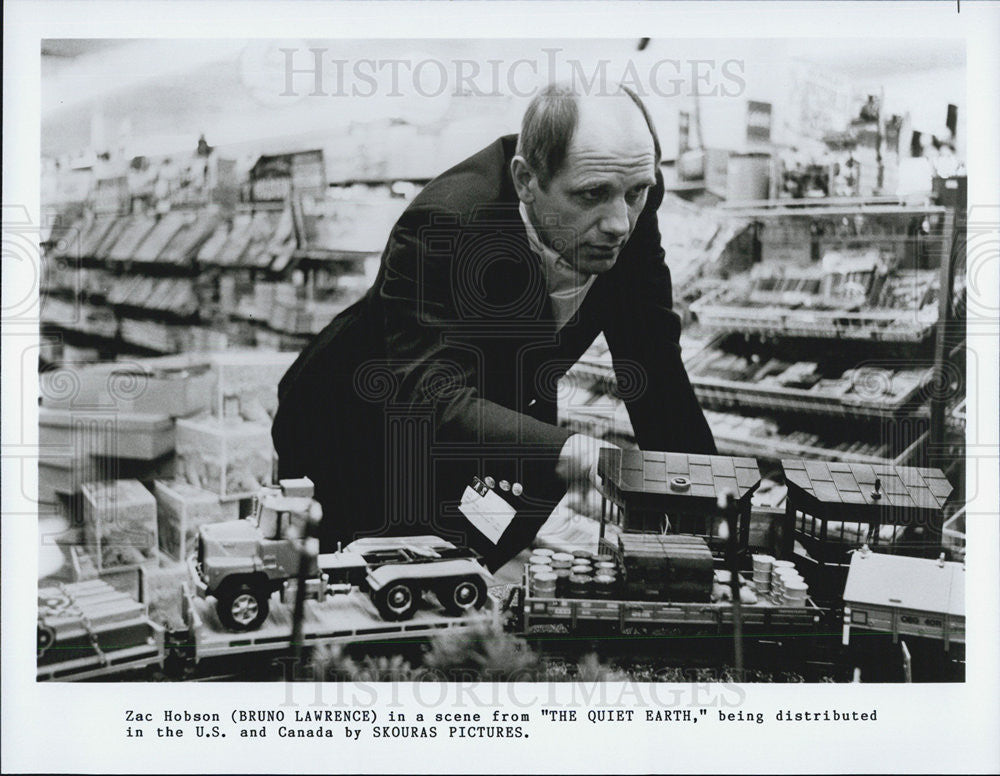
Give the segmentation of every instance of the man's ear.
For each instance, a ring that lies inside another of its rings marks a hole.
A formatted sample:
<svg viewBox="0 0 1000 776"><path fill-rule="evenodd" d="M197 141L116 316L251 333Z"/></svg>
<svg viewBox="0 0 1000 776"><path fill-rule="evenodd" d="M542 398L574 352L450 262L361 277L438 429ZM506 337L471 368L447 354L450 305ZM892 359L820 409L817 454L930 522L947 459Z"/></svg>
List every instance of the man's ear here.
<svg viewBox="0 0 1000 776"><path fill-rule="evenodd" d="M532 203L535 198L535 191L538 184L537 176L523 157L519 155L515 155L511 161L511 175L515 189L520 200L526 204Z"/></svg>

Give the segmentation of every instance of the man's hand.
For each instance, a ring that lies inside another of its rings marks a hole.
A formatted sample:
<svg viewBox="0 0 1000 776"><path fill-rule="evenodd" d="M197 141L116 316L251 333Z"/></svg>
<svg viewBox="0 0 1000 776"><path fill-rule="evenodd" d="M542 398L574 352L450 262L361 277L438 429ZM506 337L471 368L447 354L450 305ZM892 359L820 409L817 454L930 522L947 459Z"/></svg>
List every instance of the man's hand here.
<svg viewBox="0 0 1000 776"><path fill-rule="evenodd" d="M601 496L600 485L597 471L600 450L604 448L616 449L614 445L584 434L575 434L568 438L561 451L556 471L566 485L567 489L566 505L579 514L596 519L600 519Z"/></svg>
<svg viewBox="0 0 1000 776"><path fill-rule="evenodd" d="M600 527L599 519L595 519L579 513L569 504L569 495L557 505L552 514L539 530L533 543L534 547L544 547L558 551L571 552L575 550L585 550L589 552L597 552ZM610 522L605 524L605 536L612 539L619 533L618 527Z"/></svg>
<svg viewBox="0 0 1000 776"><path fill-rule="evenodd" d="M599 489L597 470L600 450L614 446L587 435L575 434L568 439L562 449L556 472L566 484L567 492L536 536L535 545L565 551L581 549L596 553L600 529L601 493ZM612 537L618 528L608 523L606 527L606 534Z"/></svg>

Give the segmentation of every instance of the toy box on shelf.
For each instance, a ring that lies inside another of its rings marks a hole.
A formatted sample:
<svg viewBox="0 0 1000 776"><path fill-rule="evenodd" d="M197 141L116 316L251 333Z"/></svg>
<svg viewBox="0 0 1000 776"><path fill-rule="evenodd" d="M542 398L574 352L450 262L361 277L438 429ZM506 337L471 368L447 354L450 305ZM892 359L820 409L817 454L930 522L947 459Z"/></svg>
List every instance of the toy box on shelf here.
<svg viewBox="0 0 1000 776"><path fill-rule="evenodd" d="M154 483L154 495L156 499L160 549L175 560L183 561L193 552L200 526L205 524L239 519L238 501L222 502L217 494L200 489L181 481L169 481L159 480Z"/></svg>
<svg viewBox="0 0 1000 776"><path fill-rule="evenodd" d="M39 408L39 444L50 455L99 455L141 460L153 460L174 449L174 420L166 415L132 414L114 411L79 411L67 409L54 409L44 406Z"/></svg>
<svg viewBox="0 0 1000 776"><path fill-rule="evenodd" d="M38 460L38 503L43 504L59 504L59 494L71 494L79 490L81 483L78 473L86 460L86 457L62 456L40 456Z"/></svg>
<svg viewBox="0 0 1000 776"><path fill-rule="evenodd" d="M156 561L157 535L156 501L151 493L137 480L118 480L107 482L84 483L81 488L84 506L84 536L86 545L91 549L98 572L118 567L133 567Z"/></svg>
<svg viewBox="0 0 1000 776"><path fill-rule="evenodd" d="M196 487L208 490L226 500L245 498L255 495L260 487L268 482L272 472L273 455L269 424L244 421L239 418L225 419L206 416L177 420L177 477Z"/></svg>
<svg viewBox="0 0 1000 776"><path fill-rule="evenodd" d="M212 365L216 388L212 396L212 412L216 417L229 418L238 417L249 421L269 423L277 408L278 397L277 390L279 382L296 357L298 353L273 351L244 351L212 354Z"/></svg>
<svg viewBox="0 0 1000 776"><path fill-rule="evenodd" d="M183 417L208 409L213 382L208 359L189 355L143 359L129 359L116 362L81 365L65 363L40 375L42 406L65 410L107 408L130 414L149 414Z"/></svg>

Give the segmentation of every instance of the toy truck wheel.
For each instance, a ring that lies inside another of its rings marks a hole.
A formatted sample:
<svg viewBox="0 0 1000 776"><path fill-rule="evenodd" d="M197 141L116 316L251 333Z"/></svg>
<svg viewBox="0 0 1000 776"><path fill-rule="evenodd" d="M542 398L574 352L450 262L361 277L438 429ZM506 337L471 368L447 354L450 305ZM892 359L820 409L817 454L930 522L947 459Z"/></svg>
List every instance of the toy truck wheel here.
<svg viewBox="0 0 1000 776"><path fill-rule="evenodd" d="M386 585L377 591L372 593L372 599L382 618L388 621L397 621L412 618L418 606L420 595L419 589L410 582L402 581L395 581Z"/></svg>
<svg viewBox="0 0 1000 776"><path fill-rule="evenodd" d="M437 592L439 600L448 614L459 615L482 607L486 601L487 589L483 579L473 576L447 581L438 588Z"/></svg>
<svg viewBox="0 0 1000 776"><path fill-rule="evenodd" d="M263 588L246 583L235 583L226 586L218 592L216 609L220 619L224 626L233 631L247 631L256 629L265 621L269 613L269 596Z"/></svg>

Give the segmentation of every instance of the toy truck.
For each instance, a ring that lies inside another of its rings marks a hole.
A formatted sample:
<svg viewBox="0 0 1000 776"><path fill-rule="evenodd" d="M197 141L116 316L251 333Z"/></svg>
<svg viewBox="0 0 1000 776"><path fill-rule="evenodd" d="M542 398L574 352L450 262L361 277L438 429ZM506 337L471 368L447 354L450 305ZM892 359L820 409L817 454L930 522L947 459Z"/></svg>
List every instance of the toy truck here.
<svg viewBox="0 0 1000 776"><path fill-rule="evenodd" d="M236 632L258 629L269 615L271 596L298 575L302 543L309 522L321 519L321 507L313 498L313 483L305 478L279 481L279 487L265 487L256 495L251 519L205 525L200 529L197 553L189 562L195 592L200 598L215 597L218 618L225 627ZM409 620L419 608L424 592L432 592L447 613L457 615L482 607L487 600L487 584L492 578L475 552L429 535L393 538L372 537L359 540L336 552L307 557L307 591L321 600L328 594L345 593L357 588L368 593L380 616L387 621Z"/></svg>

